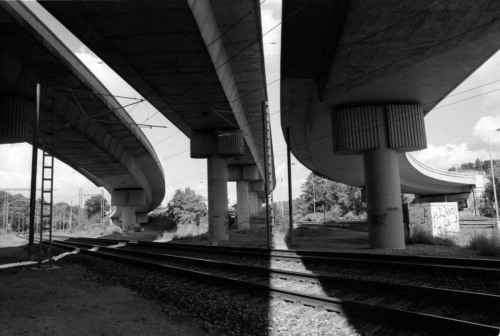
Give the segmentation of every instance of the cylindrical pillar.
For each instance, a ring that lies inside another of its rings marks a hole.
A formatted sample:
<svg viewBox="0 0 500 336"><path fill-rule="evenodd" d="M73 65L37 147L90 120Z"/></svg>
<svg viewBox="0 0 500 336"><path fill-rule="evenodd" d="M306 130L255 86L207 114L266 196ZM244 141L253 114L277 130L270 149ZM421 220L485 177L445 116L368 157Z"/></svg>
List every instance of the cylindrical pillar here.
<svg viewBox="0 0 500 336"><path fill-rule="evenodd" d="M227 181L228 179L227 164L226 158L221 156L214 155L207 158L208 184L208 213L209 235L211 244L216 245L218 240L229 240L228 215L228 203Z"/></svg>
<svg viewBox="0 0 500 336"><path fill-rule="evenodd" d="M423 107L413 104L390 104L388 105L374 105L343 107L336 108L332 115L332 133L334 154L343 155L363 155L367 210L368 215L370 248L405 248L404 231L398 158L398 152L405 152L418 150L426 148L425 129Z"/></svg>
<svg viewBox="0 0 500 336"><path fill-rule="evenodd" d="M135 226L136 222L136 218L135 207L133 206L123 206L121 211L122 229L125 231L131 231Z"/></svg>
<svg viewBox="0 0 500 336"><path fill-rule="evenodd" d="M112 223L114 226L118 226L119 228L120 224L120 221L118 217L112 217L111 219Z"/></svg>
<svg viewBox="0 0 500 336"><path fill-rule="evenodd" d="M265 198L259 197L257 199L257 212L259 212L263 209L263 205L265 202Z"/></svg>
<svg viewBox="0 0 500 336"><path fill-rule="evenodd" d="M250 216L249 189L249 185L248 181L237 181L237 212L238 230L243 230L250 229Z"/></svg>
<svg viewBox="0 0 500 336"><path fill-rule="evenodd" d="M258 207L258 201L257 192L251 191L249 193L249 203L250 215L257 216L259 208Z"/></svg>
<svg viewBox="0 0 500 336"><path fill-rule="evenodd" d="M364 164L368 221L369 228L370 248L376 248L387 249L392 248L401 249L405 248L403 218L401 198L401 193L399 169L397 151L389 148L382 148L365 152L363 157Z"/></svg>

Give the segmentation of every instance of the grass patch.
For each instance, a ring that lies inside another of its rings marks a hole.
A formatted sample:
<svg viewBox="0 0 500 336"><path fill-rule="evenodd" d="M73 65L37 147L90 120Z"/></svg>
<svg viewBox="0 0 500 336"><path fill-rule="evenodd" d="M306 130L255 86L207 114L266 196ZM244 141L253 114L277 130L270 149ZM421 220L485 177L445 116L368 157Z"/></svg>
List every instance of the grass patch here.
<svg viewBox="0 0 500 336"><path fill-rule="evenodd" d="M208 241L209 239L208 231L204 233L198 235L194 235L190 234L183 236L177 236L177 235L172 238L171 241Z"/></svg>
<svg viewBox="0 0 500 336"><path fill-rule="evenodd" d="M500 257L500 235L499 231L495 230L488 235L487 233L483 232L475 233L471 238L469 242L469 247L470 249L478 251L480 255L485 256L489 256Z"/></svg>
<svg viewBox="0 0 500 336"><path fill-rule="evenodd" d="M325 228L311 228L303 226L301 226L293 229L293 236L296 237L315 237L326 236L329 234L329 230Z"/></svg>
<svg viewBox="0 0 500 336"><path fill-rule="evenodd" d="M429 232L424 230L417 227L413 231L410 239L410 243L413 244L438 245L443 246L457 246L455 238L447 236L435 237Z"/></svg>

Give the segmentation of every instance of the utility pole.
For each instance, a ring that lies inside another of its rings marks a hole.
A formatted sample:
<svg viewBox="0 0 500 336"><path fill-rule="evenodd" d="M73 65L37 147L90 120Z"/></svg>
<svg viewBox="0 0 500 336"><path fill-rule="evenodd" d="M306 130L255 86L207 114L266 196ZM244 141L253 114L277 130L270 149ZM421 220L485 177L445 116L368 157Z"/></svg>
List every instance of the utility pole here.
<svg viewBox="0 0 500 336"><path fill-rule="evenodd" d="M105 190L101 189L101 224L104 224L105 211L104 206L104 191Z"/></svg>
<svg viewBox="0 0 500 336"><path fill-rule="evenodd" d="M4 208L4 216L3 218L4 222L4 226L7 233L8 228L9 214L9 199L8 195L9 195L6 191L5 195Z"/></svg>
<svg viewBox="0 0 500 336"><path fill-rule="evenodd" d="M274 206L272 196L272 189L270 192L269 188L272 181L270 181L272 165L271 136L271 132L270 128L267 102L262 101L262 130L263 136L264 158L264 166L265 174L264 179L265 189L266 211L267 235L267 242L269 250L274 248L274 234L273 230L275 213L274 212ZM271 195L271 203L270 200L270 193Z"/></svg>
<svg viewBox="0 0 500 336"><path fill-rule="evenodd" d="M72 228L72 200L70 203L69 221L67 222L69 222L68 227L69 225L69 232L71 232Z"/></svg>
<svg viewBox="0 0 500 336"><path fill-rule="evenodd" d="M81 187L79 190L79 204L78 221L78 225L81 225L82 223L82 218L84 214L83 213L83 192Z"/></svg>
<svg viewBox="0 0 500 336"><path fill-rule="evenodd" d="M315 193L315 187L314 176L316 175L313 175L312 178L313 194L313 212L315 215L316 211L316 206L315 202L316 204Z"/></svg>
<svg viewBox="0 0 500 336"><path fill-rule="evenodd" d="M34 246L35 224L36 193L36 185L38 148L38 131L40 108L40 84L36 84L36 109L34 115L33 121L32 150L32 165L31 182L30 205L30 215L29 234L28 255L28 259L32 261L34 260Z"/></svg>
<svg viewBox="0 0 500 336"><path fill-rule="evenodd" d="M284 212L283 195L282 188L280 188L280 192L281 204L281 217L284 218ZM283 179L281 176L281 184L283 184Z"/></svg>
<svg viewBox="0 0 500 336"><path fill-rule="evenodd" d="M495 205L495 212L497 221L496 222L496 226L497 230L500 230L500 218L498 210L499 210L498 205L497 193L496 186L494 171L493 162L491 154L491 149L489 137L489 133L494 132L500 131L500 129L496 129L496 130L489 132L488 132L487 136L488 142L488 146L490 162L491 170L492 181L491 182L493 186Z"/></svg>
<svg viewBox="0 0 500 336"><path fill-rule="evenodd" d="M292 186L291 179L292 181L291 172L291 166L290 143L290 127L286 127L286 134L287 140L286 138L287 146L287 159L288 181L288 197L289 205L288 203L289 209L289 236L290 246L292 245L293 241L293 215L292 192Z"/></svg>

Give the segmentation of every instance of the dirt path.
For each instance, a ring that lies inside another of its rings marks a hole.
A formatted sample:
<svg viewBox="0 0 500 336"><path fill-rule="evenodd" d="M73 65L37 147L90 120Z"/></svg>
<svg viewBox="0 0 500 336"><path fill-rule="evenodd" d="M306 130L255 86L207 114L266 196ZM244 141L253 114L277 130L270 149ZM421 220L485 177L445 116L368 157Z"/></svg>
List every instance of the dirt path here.
<svg viewBox="0 0 500 336"><path fill-rule="evenodd" d="M173 307L166 306L154 301L141 298L134 292L122 286L104 285L98 279L98 275L88 271L83 265L64 263L60 263L61 268L57 270L40 271L32 270L10 270L0 271L0 336L29 335L73 336L86 335L100 336L145 335L185 335L189 336L208 335L206 331L194 325L191 317L181 313Z"/></svg>

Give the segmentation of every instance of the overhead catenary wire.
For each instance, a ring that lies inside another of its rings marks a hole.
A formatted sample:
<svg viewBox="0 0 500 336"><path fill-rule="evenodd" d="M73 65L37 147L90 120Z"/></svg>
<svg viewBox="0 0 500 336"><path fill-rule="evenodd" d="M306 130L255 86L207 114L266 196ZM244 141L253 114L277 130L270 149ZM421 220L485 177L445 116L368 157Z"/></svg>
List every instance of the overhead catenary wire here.
<svg viewBox="0 0 500 336"><path fill-rule="evenodd" d="M273 115L280 112L281 111L277 111L272 113L269 115ZM468 98L461 101L463 101L474 98L475 97L470 97L472 98ZM188 150L190 149L188 149L181 152L181 153L186 152ZM179 154L181 154L179 153L178 154L174 154L173 156L170 157L173 157ZM446 106L441 106L442 107L438 107L435 109L439 108L442 108ZM459 103L457 102L453 103L451 104L454 104ZM280 80L279 78L278 80L274 81L276 82ZM476 95L478 96L474 96L476 97L480 96L480 95ZM486 94L488 93L483 93ZM485 85L487 85L486 83ZM494 91L496 91L495 89ZM480 94L482 95L484 94ZM445 105L447 106L449 105Z"/></svg>
<svg viewBox="0 0 500 336"><path fill-rule="evenodd" d="M294 144L300 146L306 145L311 146L318 146L330 142L333 135L329 134L318 138L313 142ZM345 129L344 131L352 133L354 131L360 132L366 130L368 125L369 124L361 124L356 126ZM164 161L171 158L175 157L190 150L192 148L188 148L173 154L165 158ZM471 99L476 98L482 95L489 94L498 90L492 90L478 95L461 100L461 102ZM409 118L414 116L410 114L402 117L394 118L393 123ZM375 121L378 123L375 125L379 126L381 122L385 122L385 119L376 118ZM435 103L437 100L422 104L425 105ZM279 110L269 114L270 116L274 114L281 112L281 110ZM285 149L280 150L273 152L275 153L279 152ZM470 91L470 90L461 92L464 93ZM481 85L477 88L485 86ZM365 129L361 128L365 125Z"/></svg>
<svg viewBox="0 0 500 336"><path fill-rule="evenodd" d="M500 89L495 89L470 97L448 104L442 105L433 109L438 109L442 108L462 102L482 96L488 94L499 91ZM500 80L497 80L482 84L469 89L456 93L445 98L443 100L463 94L480 88L500 82ZM298 146L308 145L313 146L321 145L330 142L331 134L326 136L315 139L315 142L298 144ZM172 158L188 151L191 148L188 148L179 152L169 156L165 158L167 159ZM359 125L355 127L345 130L345 132L353 132L356 128L359 132L363 128L359 127L364 125ZM181 131L174 132L174 134L159 142L157 145L167 140L180 132ZM422 104L423 106L435 103L440 100L435 100L430 102L424 103ZM270 113L270 116L282 112L279 110L274 112ZM395 121L402 120L403 118L393 120ZM280 150L276 150L275 154L281 151ZM320 141L324 139L326 141ZM74 172L69 175L71 176ZM404 118L412 117L410 116Z"/></svg>
<svg viewBox="0 0 500 336"><path fill-rule="evenodd" d="M91 95L110 96L108 97L127 99L140 101L139 102L145 101L145 99L144 98L140 98L125 96L116 95L109 93L93 92L95 91L82 90L74 89L66 87L60 86L54 86L54 88L58 90L71 92L74 93L83 93Z"/></svg>
<svg viewBox="0 0 500 336"><path fill-rule="evenodd" d="M357 41L343 48L343 50L365 41L379 34L397 26L398 25L408 21L410 19L427 12L432 9L445 3L450 0L445 0L421 11L404 20L395 23L369 35L364 38ZM276 28L281 25L292 17L298 12L301 11L305 7L301 7L286 18L262 35L263 36L269 33ZM213 44L217 40L221 38L224 34L235 26L245 17L250 14L258 8L254 8L239 20L238 20L223 33L215 39L209 45ZM241 53L249 47L247 46L240 50L237 54ZM232 55L234 56L221 65L222 66L224 65L237 55ZM158 111L146 119L145 121L151 118L159 112ZM278 79L268 84L270 85L281 80L282 79ZM249 123L239 127L242 128L245 126L251 125L253 123ZM383 67L381 67L372 71L373 72L380 70ZM461 34L464 34L478 27L469 29L467 32ZM191 59L183 66L186 66L193 59ZM391 64L394 64L403 60L399 60ZM345 85L349 83L348 82L341 84L341 85ZM357 80L361 78L360 77L352 80ZM257 41L255 41L251 44L253 45ZM153 92L151 91L146 97ZM197 53L196 57L201 53ZM491 23L490 21L485 24ZM181 97L182 95L185 93L181 93ZM259 122L257 119L255 122ZM366 76L367 74L362 75ZM234 102L234 100L230 102ZM270 114L272 115L276 113Z"/></svg>
<svg viewBox="0 0 500 336"><path fill-rule="evenodd" d="M263 0L258 6L252 9L237 20L232 24L228 26L229 27L205 47L207 49L219 40L228 32L239 24L248 16L257 10L260 10L260 6L267 0ZM199 56L205 54L206 50L202 50L196 53L183 65L179 69L181 70L191 63L195 59ZM175 98L173 102L167 103L168 107L173 111L176 110L170 105L181 97L180 96ZM145 119L143 123L153 117L161 111L157 110L153 115ZM144 97L147 99L155 90L151 89ZM163 85L167 79L164 79L158 86ZM205 76L203 80L207 77ZM198 85L201 81L197 83ZM181 96L184 94L182 92Z"/></svg>
<svg viewBox="0 0 500 336"><path fill-rule="evenodd" d="M91 117L87 117L76 121L76 123L82 122L86 120L93 120L101 122L110 122L112 121L107 121L95 119L95 117L108 113L113 112L113 110L124 108L130 105L135 105L132 109L136 107L138 103L145 101L145 99L121 96L101 93L92 92L76 90L68 88L64 88L58 87L58 89L69 91L74 93L77 92L93 94L99 94L103 96L112 96L116 98L133 99L139 101L128 105L122 106L119 108L105 111ZM260 9L260 5L249 12L238 20L216 38L211 44L215 43L219 39L233 27L241 22L245 17L249 15L256 10ZM75 95L75 100L80 109L87 115ZM162 126L150 125L145 126L152 127L160 127ZM76 171L73 171L67 178L72 175ZM120 122L123 124L132 124L130 123ZM264 3L267 0L263 0L260 4ZM147 120L153 117L153 116L147 118ZM138 127L142 124L137 124ZM120 123L119 121L115 123ZM177 131L174 135L178 133ZM96 189L93 188L89 190ZM166 140L161 141L160 143ZM188 62L186 65L190 63ZM68 124L66 127L70 125Z"/></svg>

